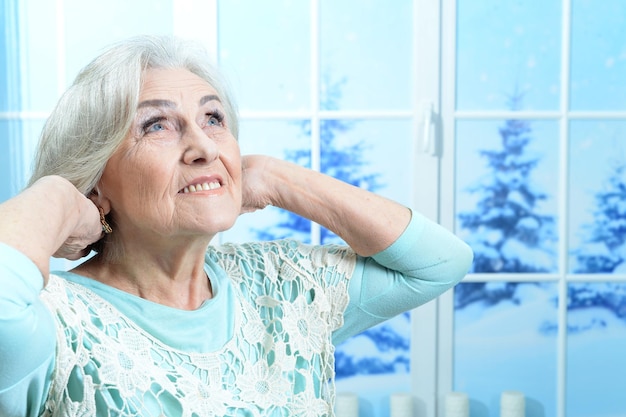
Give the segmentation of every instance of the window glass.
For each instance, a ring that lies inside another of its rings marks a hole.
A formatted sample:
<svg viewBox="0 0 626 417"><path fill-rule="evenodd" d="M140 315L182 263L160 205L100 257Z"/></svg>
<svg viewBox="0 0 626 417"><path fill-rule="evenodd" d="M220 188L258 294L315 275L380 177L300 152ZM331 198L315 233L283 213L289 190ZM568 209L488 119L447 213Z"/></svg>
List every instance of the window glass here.
<svg viewBox="0 0 626 417"><path fill-rule="evenodd" d="M18 140L21 136L22 125L21 121L15 120L4 120L0 119L0 149L3 149L0 153L0 176L3 180L0 183L0 202L4 201L16 194L20 187L21 178L15 175L19 172L21 157L21 149L17 148Z"/></svg>
<svg viewBox="0 0 626 417"><path fill-rule="evenodd" d="M360 110L383 109L390 110L409 109L412 104L413 91L412 76L412 1L408 0L395 1L392 8L386 0L364 0L357 3L352 1L320 1L320 75L327 82L322 85L320 94L322 110ZM341 89L341 101L328 100L334 93L333 87Z"/></svg>
<svg viewBox="0 0 626 417"><path fill-rule="evenodd" d="M626 84L625 80L626 68L626 3L622 0L605 0L600 3L588 0L572 0L572 33L570 101L572 110L626 110Z"/></svg>
<svg viewBox="0 0 626 417"><path fill-rule="evenodd" d="M526 416L555 416L557 395L557 334L558 328L557 309L558 289L555 283L476 282L459 284L455 289L454 298L455 317L454 334L454 390L467 393L470 398L470 416L475 417L500 416L500 396L503 391L519 391L525 394Z"/></svg>
<svg viewBox="0 0 626 417"><path fill-rule="evenodd" d="M219 60L234 89L239 107L243 110L267 111L272 110L310 110L310 7L308 1L270 0L263 1L251 0L230 0L218 2L219 30L218 38L219 46Z"/></svg>
<svg viewBox="0 0 626 417"><path fill-rule="evenodd" d="M408 206L411 206L412 168L412 128L410 120L324 120L321 124L321 171L343 181L388 197ZM324 230L321 237L323 243L339 242L334 235Z"/></svg>
<svg viewBox="0 0 626 417"><path fill-rule="evenodd" d="M302 120L242 120L240 124L240 131L239 140L242 155L251 154L262 154L284 159L310 167L311 140L310 135L309 122ZM264 210L245 214L239 217L234 227L222 233L222 241L241 242L287 238L295 238L310 244L311 221L276 207L269 207Z"/></svg>
<svg viewBox="0 0 626 417"><path fill-rule="evenodd" d="M559 147L558 124L552 121L510 119L506 120L462 120L457 122L456 167L456 201L457 233L474 249L474 261L471 272L494 273L557 273L558 263L558 252L557 248Z"/></svg>
<svg viewBox="0 0 626 417"><path fill-rule="evenodd" d="M561 0L504 1L496 0L474 1L458 1L457 7L456 62L457 66L456 79L457 86L456 105L457 110L508 110L505 99L514 92L524 95L524 110L555 110L559 109L561 42Z"/></svg>
<svg viewBox="0 0 626 417"><path fill-rule="evenodd" d="M22 101L22 110L46 112L50 111L55 105L59 95L58 86L58 65L59 53L57 45L57 19L51 18L56 15L57 2L21 2L23 17L20 22L20 30L23 35L22 43L25 47L20 50L22 64L20 69L23 80L21 93Z"/></svg>
<svg viewBox="0 0 626 417"><path fill-rule="evenodd" d="M124 0L109 0L105 2L100 2L77 0L64 0L64 25L66 64L66 81L69 85L75 77L78 71L93 59L105 47L116 41L135 35L144 34L171 35L173 31L173 0L136 0L131 2Z"/></svg>
<svg viewBox="0 0 626 417"><path fill-rule="evenodd" d="M3 28L0 31L0 112L11 111L20 111L22 100L21 91L21 79L20 56L22 52L19 46L20 36L19 32L18 5L18 0L6 0L0 4L0 26Z"/></svg>
<svg viewBox="0 0 626 417"><path fill-rule="evenodd" d="M624 416L625 406L623 384L623 377L626 372L626 363L623 358L626 344L626 322L625 318L626 294L626 283L600 283L587 282L570 284L568 288L568 315L567 322L566 415L570 417L605 416Z"/></svg>
<svg viewBox="0 0 626 417"><path fill-rule="evenodd" d="M390 417L390 396L395 393L411 391L410 358L410 345L411 323L410 313L406 312L361 333L347 340L338 346L335 354L336 380L336 392L358 393L359 399L359 417ZM337 417L341 417L338 412Z"/></svg>
<svg viewBox="0 0 626 417"><path fill-rule="evenodd" d="M0 94L0 112L10 111L13 104L9 98L12 94L9 90L10 81L9 78L9 61L6 57L6 45L3 38L0 44L0 57L3 57L0 61L0 91L4 91L6 94Z"/></svg>
<svg viewBox="0 0 626 417"><path fill-rule="evenodd" d="M0 119L0 179L0 202L1 202L19 193L26 185L30 176L32 163L34 155L34 147L37 142L44 123L43 119L22 120L18 119L10 119L4 120Z"/></svg>
<svg viewBox="0 0 626 417"><path fill-rule="evenodd" d="M626 273L626 121L608 120L579 120L571 122L569 150L569 205L570 210L569 225L569 241L570 245L569 260L569 271L575 273Z"/></svg>

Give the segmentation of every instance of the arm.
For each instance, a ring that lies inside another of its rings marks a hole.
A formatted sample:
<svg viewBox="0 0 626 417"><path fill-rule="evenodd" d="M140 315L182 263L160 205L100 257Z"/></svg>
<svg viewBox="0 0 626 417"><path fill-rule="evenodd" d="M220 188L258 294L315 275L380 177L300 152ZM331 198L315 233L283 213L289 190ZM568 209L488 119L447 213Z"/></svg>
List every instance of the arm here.
<svg viewBox="0 0 626 417"><path fill-rule="evenodd" d="M98 210L92 202L84 196L68 181L58 176L43 177L20 194L0 205L0 241L20 251L33 261L47 282L49 268L49 260L51 256L65 257L69 259L78 259L86 254L85 248L99 239L102 233Z"/></svg>
<svg viewBox="0 0 626 417"><path fill-rule="evenodd" d="M76 259L83 255L86 247L102 235L98 211L91 201L79 193L73 185L60 177L44 177L17 196L0 205L0 415L13 415L36 416L48 389L48 378L54 365L54 355L56 344L54 323L51 315L38 296L47 282L50 256L56 255Z"/></svg>
<svg viewBox="0 0 626 417"><path fill-rule="evenodd" d="M244 160L244 211L251 211L271 205L279 207L303 216L327 228L337 234L360 256L370 256L383 250L389 246L402 234L409 222L411 214L408 208L385 198L320 173L302 167L292 163L264 156L246 156Z"/></svg>
<svg viewBox="0 0 626 417"><path fill-rule="evenodd" d="M372 257L358 259L356 268L349 282L349 304L344 314L344 325L335 332L333 341L337 344L349 337L399 314L417 307L436 298L457 284L468 272L474 255L469 246L449 231L414 211L411 222L401 237L388 248Z"/></svg>

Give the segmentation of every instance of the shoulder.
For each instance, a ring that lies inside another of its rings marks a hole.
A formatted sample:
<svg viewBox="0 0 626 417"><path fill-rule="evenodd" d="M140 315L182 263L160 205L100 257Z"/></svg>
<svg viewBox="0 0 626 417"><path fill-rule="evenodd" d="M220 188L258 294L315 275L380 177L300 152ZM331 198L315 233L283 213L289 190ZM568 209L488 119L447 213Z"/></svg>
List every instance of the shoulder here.
<svg viewBox="0 0 626 417"><path fill-rule="evenodd" d="M40 295L41 300L53 314L61 327L71 327L76 325L86 318L95 315L101 315L106 311L111 311L112 309L108 303L99 295L85 286L75 282L65 279L63 273L50 274L48 283Z"/></svg>
<svg viewBox="0 0 626 417"><path fill-rule="evenodd" d="M65 300L67 300L67 295L68 289L66 286L67 281L61 278L55 274L50 274L47 285L43 290L40 295L41 299L47 304L49 305L53 303L56 304Z"/></svg>
<svg viewBox="0 0 626 417"><path fill-rule="evenodd" d="M206 257L207 263L215 263L225 270L227 275L236 282L251 279L257 281L290 281L294 280L315 282L325 286L334 282L350 277L354 271L357 260L356 254L347 246L335 245L311 245L288 239L238 244L229 243L218 246L213 246L208 249Z"/></svg>
<svg viewBox="0 0 626 417"><path fill-rule="evenodd" d="M283 239L281 240L240 243L227 243L217 246L210 246L207 252L207 260L218 261L235 260L242 262L258 264L281 264L285 262L306 262L312 268L335 266L343 262L352 263L356 261L356 255L349 247L340 245L317 245L307 244L291 239Z"/></svg>

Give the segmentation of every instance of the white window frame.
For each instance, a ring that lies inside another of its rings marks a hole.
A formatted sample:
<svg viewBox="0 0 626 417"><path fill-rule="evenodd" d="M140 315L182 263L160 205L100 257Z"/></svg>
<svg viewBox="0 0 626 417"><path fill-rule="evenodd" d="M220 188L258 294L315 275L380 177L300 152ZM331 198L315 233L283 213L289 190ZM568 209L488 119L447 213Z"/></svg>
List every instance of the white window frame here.
<svg viewBox="0 0 626 417"><path fill-rule="evenodd" d="M511 281L520 282L551 282L557 284L559 301L557 308L558 331L556 345L557 354L556 379L556 417L566 417L566 405L567 315L567 296L568 284L575 282L626 282L626 276L609 274L570 274L567 269L569 244L568 239L568 225L569 212L568 201L569 133L571 121L589 119L626 120L626 111L570 111L569 107L571 16L572 0L561 0L561 60L559 109L555 111L459 111L455 110L456 84L456 0L445 0L433 1L423 0L430 7L440 6L441 36L440 40L441 78L437 80L441 88L441 115L443 131L442 144L445 150L441 155L439 207L438 211L440 224L453 231L455 226L455 124L456 120L521 118L532 120L553 120L559 123L559 153L560 161L558 191L559 268L557 273L541 274L470 274L464 281L469 282ZM446 395L453 389L453 346L454 330L453 323L454 315L453 292L448 292L438 300L437 310L423 319L438 322L438 336L436 352L438 368L432 382L437 384L437 408L431 415L444 416L444 403ZM425 337L432 336L432 330L428 333L414 333L414 340L417 345ZM423 390L418 396L426 395ZM429 383L425 379L422 384Z"/></svg>
<svg viewBox="0 0 626 417"><path fill-rule="evenodd" d="M567 273L568 157L569 124L571 120L592 119L626 119L626 112L575 112L568 109L571 0L562 0L562 38L560 98L560 110L541 112L468 112L455 110L456 0L413 0L413 102L411 111L370 112L319 111L319 5L322 0L310 0L311 38L310 111L286 112L241 112L242 120L269 119L311 119L312 167L319 170L319 121L331 118L371 119L380 118L410 118L414 127L414 154L413 173L415 186L411 198L413 208L453 231L455 226L455 122L459 119L505 119L513 116L519 118L557 120L560 128L559 148L561 160L559 187L559 272L555 274L472 274L465 281L483 282L507 280L514 281L540 281L557 283L559 297L557 347L557 417L564 417L566 401L567 307L565 303L569 283L593 280L626 282L626 276L610 275L575 275ZM444 417L444 398L453 389L454 339L454 314L453 291L449 292L412 312L411 357L411 391L415 398L417 415ZM173 0L173 35L200 40L217 63L218 59L218 0ZM55 0L58 54L57 67L57 87L60 95L66 88L66 72L64 54L64 0ZM19 111L0 113L0 120L38 120L47 118L48 113ZM320 228L314 225L311 242L319 242ZM31 153L23 150L35 144L21 144L23 158ZM29 161L24 161L20 170L27 169ZM20 8L25 8L24 3L18 2ZM28 87L21 85L22 92Z"/></svg>

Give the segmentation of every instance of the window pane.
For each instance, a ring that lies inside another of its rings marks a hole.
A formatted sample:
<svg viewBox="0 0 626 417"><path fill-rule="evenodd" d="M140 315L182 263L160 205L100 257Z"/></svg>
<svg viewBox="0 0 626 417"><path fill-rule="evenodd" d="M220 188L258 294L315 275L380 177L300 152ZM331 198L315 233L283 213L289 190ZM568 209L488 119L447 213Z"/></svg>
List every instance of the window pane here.
<svg viewBox="0 0 626 417"><path fill-rule="evenodd" d="M273 156L282 159L287 159L305 166L310 167L310 142L309 123L305 121L259 121L242 120L240 124L240 132L239 139L242 155L251 154L261 154ZM269 207L260 211L245 214L239 217L234 227L222 234L222 241L237 242L244 242L260 240L269 240L281 238L295 238L305 242L310 242L311 222L301 217L287 211L273 207Z"/></svg>
<svg viewBox="0 0 626 417"><path fill-rule="evenodd" d="M324 109L359 110L380 109L393 110L410 109L413 89L411 78L412 72L412 0L395 0L391 8L387 0L341 1L321 1L320 16L320 32L321 66L320 71L323 81L320 107Z"/></svg>
<svg viewBox="0 0 626 417"><path fill-rule="evenodd" d="M475 255L472 272L500 273L523 272L556 272L558 263L557 242L557 197L559 170L558 125L552 121L516 120L492 121L457 121L456 169L456 200L457 234L472 246Z"/></svg>
<svg viewBox="0 0 626 417"><path fill-rule="evenodd" d="M454 390L467 393L470 398L470 413L472 417L500 416L499 401L502 392L511 390L524 392L526 399L526 417L556 416L557 316L558 285L550 283L527 283L491 282L487 283L460 283L454 290L455 303L454 348Z"/></svg>
<svg viewBox="0 0 626 417"><path fill-rule="evenodd" d="M57 19L51 17L56 15L57 2L22 2L22 23L20 27L24 37L23 42L26 47L21 50L22 59L25 64L21 66L21 75L24 79L22 90L23 110L48 112L54 107L59 95L57 84L58 76L58 61L59 53L57 47ZM89 19L91 24L93 25L93 19Z"/></svg>
<svg viewBox="0 0 626 417"><path fill-rule="evenodd" d="M407 120L324 120L321 125L321 171L343 181L369 190L395 200L408 206L412 204L411 197L412 178L411 171L412 141L411 122ZM323 243L339 242L339 238L323 228L321 237Z"/></svg>
<svg viewBox="0 0 626 417"><path fill-rule="evenodd" d="M626 400L624 396L623 378L626 373L626 361L624 361L624 348L626 344L626 316L625 312L626 300L626 283L574 283L568 287L568 310L567 367L566 416L574 417L623 416L626 410Z"/></svg>
<svg viewBox="0 0 626 417"><path fill-rule="evenodd" d="M130 2L125 0L109 0L100 2L79 0L64 0L64 20L67 76L66 80L68 84L74 79L78 71L94 58L103 48L113 42L132 36L142 34L173 34L173 0L138 0Z"/></svg>
<svg viewBox="0 0 626 417"><path fill-rule="evenodd" d="M570 244L570 272L579 273L625 273L626 267L626 121L617 121L597 120L593 121L571 121L569 169Z"/></svg>
<svg viewBox="0 0 626 417"><path fill-rule="evenodd" d="M21 138L22 124L20 121L12 120L0 120L0 176L3 180L0 183L0 202L4 201L16 194L22 185L21 164L22 157L19 139Z"/></svg>
<svg viewBox="0 0 626 417"><path fill-rule="evenodd" d="M35 150L44 121L35 119L31 120L25 120L13 119L11 120L0 120L0 180L0 202L1 202L19 193L26 185L30 176Z"/></svg>
<svg viewBox="0 0 626 417"><path fill-rule="evenodd" d="M219 2L219 57L220 63L233 86L239 107L243 110L305 110L310 108L310 10L308 1L269 0L262 1L252 0L229 0Z"/></svg>
<svg viewBox="0 0 626 417"><path fill-rule="evenodd" d="M22 68L20 68L21 60L20 56L23 52L20 47L20 32L18 14L19 5L17 0L11 0L0 3L0 33L0 112L4 112L21 111L23 98L21 88L22 83L21 76Z"/></svg>
<svg viewBox="0 0 626 417"><path fill-rule="evenodd" d="M389 417L390 404L389 399L392 394L400 392L410 392L411 386L410 363L410 342L411 326L410 313L406 312L374 327L369 329L337 346L335 354L336 380L336 389L337 393L346 392L354 392L359 394L359 417Z"/></svg>
<svg viewBox="0 0 626 417"><path fill-rule="evenodd" d="M560 64L561 0L503 1L498 0L468 1L457 0L457 58L457 110L508 110L507 97L517 93L525 94L524 110L555 110L559 108Z"/></svg>
<svg viewBox="0 0 626 417"><path fill-rule="evenodd" d="M626 3L622 0L605 0L601 2L586 0L572 0L572 40L571 63L571 108L575 110L626 110L626 85L625 81L626 67Z"/></svg>

